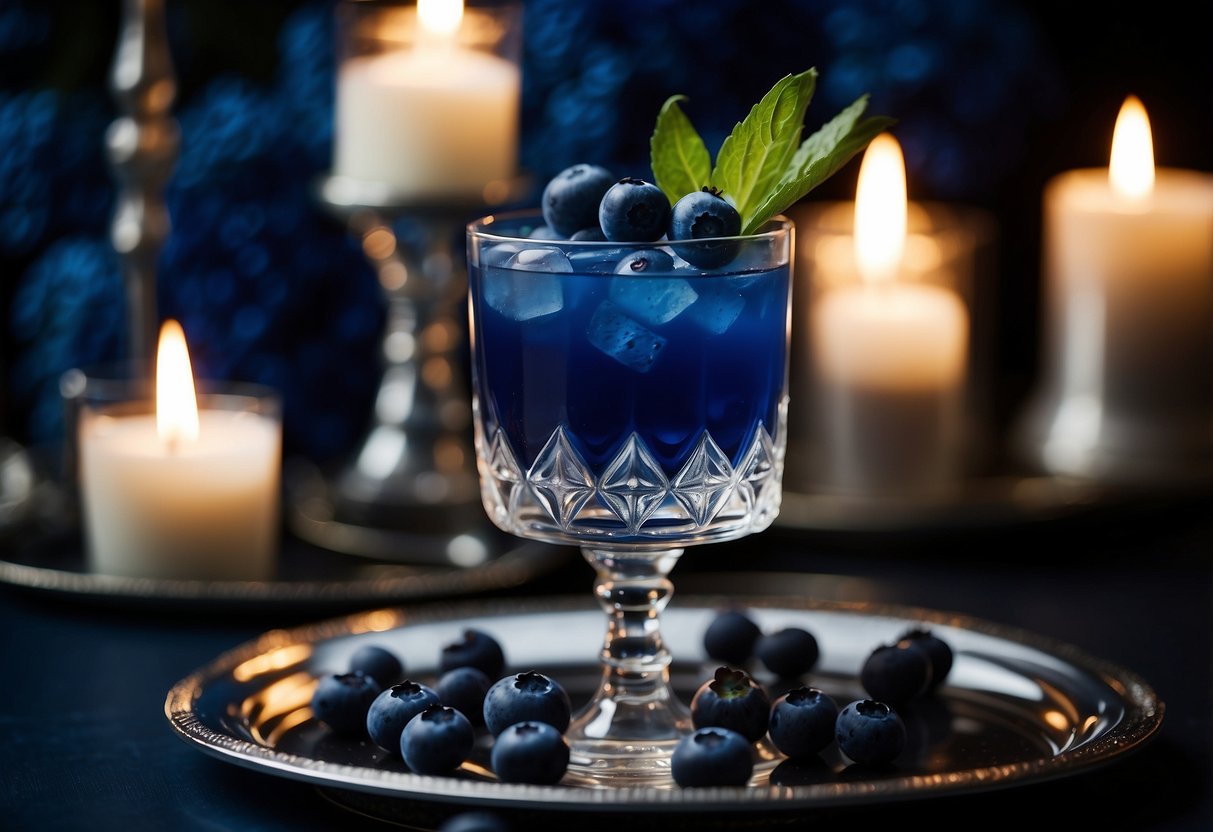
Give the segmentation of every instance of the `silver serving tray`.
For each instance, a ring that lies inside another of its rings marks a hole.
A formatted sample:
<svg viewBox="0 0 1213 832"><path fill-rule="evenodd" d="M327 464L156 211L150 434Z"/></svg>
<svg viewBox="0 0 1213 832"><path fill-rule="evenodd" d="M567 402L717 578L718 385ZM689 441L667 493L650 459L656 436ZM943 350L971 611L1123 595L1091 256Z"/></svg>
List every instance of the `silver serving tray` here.
<svg viewBox="0 0 1213 832"><path fill-rule="evenodd" d="M418 812L486 808L555 817L586 813L586 824L620 813L653 813L709 825L743 812L750 821L804 809L878 803L1023 786L1092 770L1139 748L1159 731L1165 708L1149 685L1134 673L1047 638L966 617L916 608L815 602L803 599L678 597L663 617L663 632L675 658L672 675L676 688L687 698L715 667L702 651L701 636L715 611L729 601L747 604L764 630L794 624L814 632L821 649L820 661L805 682L826 690L842 705L864 695L855 678L869 650L914 626L928 626L952 645L956 662L943 689L903 712L909 731L907 748L892 766L872 771L851 765L832 745L809 765L789 763L770 747L758 746L754 776L747 787L683 789L671 781L625 788L594 788L570 782L549 786L497 783L488 765L489 739L483 736L462 768L450 777L420 776L368 741L339 740L312 716L308 702L318 676L343 670L354 649L372 641L400 654L412 679L433 680L441 647L470 626L487 630L502 642L510 670L539 669L563 683L576 703L587 698L598 678L596 659L605 627L602 612L587 599L545 599L374 610L293 630L275 630L222 655L171 687L164 714L180 738L219 760L315 785L342 805L381 817L416 818ZM756 668L752 669L774 696L780 690Z"/></svg>
<svg viewBox="0 0 1213 832"><path fill-rule="evenodd" d="M116 576L90 571L80 540L72 539L22 547L0 553L0 584L76 599L92 604L161 609L212 611L252 610L259 612L282 610L318 611L326 614L408 602L419 602L516 588L568 562L569 549L522 540L509 545L499 544L482 563L466 565L372 561L339 553L286 548L280 556L274 577L264 580L213 580Z"/></svg>

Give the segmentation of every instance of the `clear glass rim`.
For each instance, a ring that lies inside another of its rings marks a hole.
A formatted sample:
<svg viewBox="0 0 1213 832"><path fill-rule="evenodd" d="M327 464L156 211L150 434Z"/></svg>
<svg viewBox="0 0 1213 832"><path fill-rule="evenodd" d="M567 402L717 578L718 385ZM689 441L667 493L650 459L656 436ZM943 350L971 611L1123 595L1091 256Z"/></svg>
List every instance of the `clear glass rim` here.
<svg viewBox="0 0 1213 832"><path fill-rule="evenodd" d="M638 248L667 248L673 246L683 247L732 242L752 244L757 241L777 239L789 233L793 227L793 222L784 214L777 215L766 222L762 230L753 234L678 240L661 239L654 241L612 241L557 239L540 239L495 233L488 230L493 224L533 218L543 225L543 214L537 209L523 209L488 214L467 223L466 230L469 237L488 242L511 243L524 242L536 246L555 246L591 250L599 248L616 249L621 247Z"/></svg>

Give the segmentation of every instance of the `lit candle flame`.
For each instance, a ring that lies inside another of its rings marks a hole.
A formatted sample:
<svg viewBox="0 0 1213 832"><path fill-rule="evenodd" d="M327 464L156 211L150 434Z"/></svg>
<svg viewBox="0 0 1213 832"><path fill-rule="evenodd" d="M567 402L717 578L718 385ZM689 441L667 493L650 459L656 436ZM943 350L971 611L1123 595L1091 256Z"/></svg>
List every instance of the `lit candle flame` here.
<svg viewBox="0 0 1213 832"><path fill-rule="evenodd" d="M464 5L463 0L418 0L417 7L418 20L422 29L433 36L450 40L459 30L464 12Z"/></svg>
<svg viewBox="0 0 1213 832"><path fill-rule="evenodd" d="M178 321L169 319L162 325L158 347L156 373L156 415L157 431L161 440L171 447L183 441L195 441L198 437L199 425L196 395L188 350L183 330Z"/></svg>
<svg viewBox="0 0 1213 832"><path fill-rule="evenodd" d="M1137 200L1148 198L1153 191L1155 172L1151 130L1147 114L1141 102L1136 96L1129 95L1123 103L1114 128L1109 165L1109 180L1112 188L1119 195L1128 199Z"/></svg>
<svg viewBox="0 0 1213 832"><path fill-rule="evenodd" d="M870 144L865 152L859 171L855 204L854 240L856 260L861 276L869 283L893 279L899 270L906 244L907 222L907 190L904 160L899 143L890 134L880 134Z"/></svg>

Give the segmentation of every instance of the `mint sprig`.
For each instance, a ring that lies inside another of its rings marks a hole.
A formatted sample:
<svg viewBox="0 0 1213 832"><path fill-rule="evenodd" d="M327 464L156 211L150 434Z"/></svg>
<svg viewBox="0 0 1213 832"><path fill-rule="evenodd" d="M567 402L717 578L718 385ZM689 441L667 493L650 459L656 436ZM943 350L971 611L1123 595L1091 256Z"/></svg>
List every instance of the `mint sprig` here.
<svg viewBox="0 0 1213 832"><path fill-rule="evenodd" d="M680 108L679 103L686 100L685 96L677 95L669 98L660 110L650 144L650 149L655 182L667 196L672 204L683 195L698 190L709 182L711 171L711 157L702 139Z"/></svg>
<svg viewBox="0 0 1213 832"><path fill-rule="evenodd" d="M817 73L814 68L797 75L785 76L754 106L744 120L735 125L731 133L722 143L712 173L712 184L730 196L744 222L775 184L781 181L799 145L804 122L805 112L815 90Z"/></svg>
<svg viewBox="0 0 1213 832"><path fill-rule="evenodd" d="M650 141L651 163L656 183L673 203L686 194L704 187L715 187L741 214L743 234L753 234L771 218L785 211L844 166L896 120L881 116L860 119L869 104L867 94L858 99L802 142L804 116L816 87L817 71L813 68L796 75L789 75L779 80L722 142L714 167L704 142L679 105L687 98L678 94L667 99L660 112Z"/></svg>

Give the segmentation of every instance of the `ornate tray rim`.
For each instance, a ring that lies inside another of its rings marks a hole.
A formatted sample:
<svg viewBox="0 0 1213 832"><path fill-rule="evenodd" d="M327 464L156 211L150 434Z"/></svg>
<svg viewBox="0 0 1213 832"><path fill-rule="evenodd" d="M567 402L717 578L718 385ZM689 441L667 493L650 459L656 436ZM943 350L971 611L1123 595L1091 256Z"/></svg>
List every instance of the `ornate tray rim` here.
<svg viewBox="0 0 1213 832"><path fill-rule="evenodd" d="M531 615L547 611L601 613L585 599L526 599L420 608L372 611L289 630L274 630L221 655L172 687L165 700L165 715L179 738L224 761L319 785L412 800L451 802L466 806L575 811L664 811L688 813L760 809L772 811L866 804L976 792L1046 781L1098 768L1142 747L1160 728L1166 707L1148 683L1135 673L1051 638L967 616L898 605L761 597L694 596L667 611L719 609L726 602L776 610L812 610L906 620L964 629L1042 652L1080 672L1093 675L1117 695L1124 709L1123 718L1089 741L1055 755L929 775L911 775L795 786L723 787L663 790L644 786L604 789L503 783L428 776L333 763L278 751L214 729L192 706L208 685L237 665L266 652L301 643L313 643L366 631L366 616L381 616L374 630L382 632L388 615L397 627L448 622L464 617Z"/></svg>

